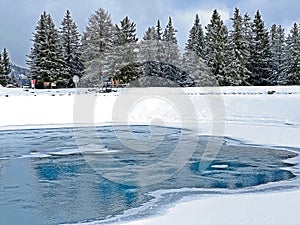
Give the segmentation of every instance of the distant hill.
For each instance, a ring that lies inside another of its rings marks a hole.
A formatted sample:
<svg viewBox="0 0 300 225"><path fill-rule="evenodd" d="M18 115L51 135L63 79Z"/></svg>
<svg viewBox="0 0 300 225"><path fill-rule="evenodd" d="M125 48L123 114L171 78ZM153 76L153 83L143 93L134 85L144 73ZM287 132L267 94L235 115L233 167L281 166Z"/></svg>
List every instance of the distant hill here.
<svg viewBox="0 0 300 225"><path fill-rule="evenodd" d="M22 87L25 85L30 85L30 80L31 76L29 70L29 69L12 64L11 65L11 71L9 75L8 76L10 79L9 83L10 83L16 86Z"/></svg>
<svg viewBox="0 0 300 225"><path fill-rule="evenodd" d="M29 69L13 64L11 64L11 68L13 72L14 70L15 75L17 75L17 76L22 74L28 77L30 77L30 73Z"/></svg>

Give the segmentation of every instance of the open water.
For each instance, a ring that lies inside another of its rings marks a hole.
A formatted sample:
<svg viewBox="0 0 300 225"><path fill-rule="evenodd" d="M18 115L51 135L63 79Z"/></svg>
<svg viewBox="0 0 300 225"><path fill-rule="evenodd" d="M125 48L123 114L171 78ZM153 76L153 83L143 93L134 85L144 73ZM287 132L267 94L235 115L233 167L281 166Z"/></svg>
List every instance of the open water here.
<svg viewBox="0 0 300 225"><path fill-rule="evenodd" d="M199 135L191 131L185 132L177 128L138 126L127 127L123 126L105 126L96 128L97 138L91 136L88 128L35 129L0 131L0 225L38 225L80 223L95 221L106 223L119 219L127 220L155 213L161 208L185 197L195 195L200 196L205 195L259 190L259 187L270 184L278 184L276 188L286 188L285 182L289 182L297 179L296 166L291 159L297 159L297 149L280 148L248 145L236 140L226 138L214 137L215 141L221 143L219 151L207 152L208 143L213 137Z"/></svg>

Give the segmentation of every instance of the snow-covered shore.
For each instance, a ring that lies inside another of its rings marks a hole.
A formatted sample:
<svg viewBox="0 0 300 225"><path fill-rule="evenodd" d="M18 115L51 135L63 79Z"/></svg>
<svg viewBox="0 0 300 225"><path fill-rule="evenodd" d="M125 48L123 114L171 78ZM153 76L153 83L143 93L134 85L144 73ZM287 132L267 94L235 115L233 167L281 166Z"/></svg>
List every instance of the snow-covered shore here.
<svg viewBox="0 0 300 225"><path fill-rule="evenodd" d="M278 146L300 147L300 87L231 87L229 88L187 88L181 90L185 98L193 103L199 125L199 134L212 134L212 127L214 123L223 125L222 133L215 133L242 140L248 143ZM137 98L125 117L128 121L120 121L119 114L114 113L115 104L120 96L131 96L135 93L140 93L141 89L127 89L122 92L106 93L95 93L82 90L80 96L91 96L94 102L87 106L91 107L93 118L79 121L73 115L83 109L77 104L80 100L75 90L65 90L28 92L18 89L11 90L0 87L0 129L5 129L73 126L79 123L110 124L115 121L147 124L156 119L163 121L165 125L177 124L181 119L176 108L176 101L174 104L160 93L159 97L150 95ZM142 225L155 224L174 225L178 224L225 225L234 224L255 225L279 225L284 224L293 225L299 224L300 216L298 212L300 208L300 189L296 190L264 194L259 193L226 195L186 201L177 204L164 214L156 217L125 223L129 225ZM215 98L218 98L217 102L223 110L215 109Z"/></svg>
<svg viewBox="0 0 300 225"><path fill-rule="evenodd" d="M167 211L165 215L127 223L125 225L180 225L184 224L193 225L255 225L280 225L284 224L291 225L298 225L300 217L299 213L300 191L292 191L290 192L264 194L250 194L223 196L218 196L195 200L180 203Z"/></svg>

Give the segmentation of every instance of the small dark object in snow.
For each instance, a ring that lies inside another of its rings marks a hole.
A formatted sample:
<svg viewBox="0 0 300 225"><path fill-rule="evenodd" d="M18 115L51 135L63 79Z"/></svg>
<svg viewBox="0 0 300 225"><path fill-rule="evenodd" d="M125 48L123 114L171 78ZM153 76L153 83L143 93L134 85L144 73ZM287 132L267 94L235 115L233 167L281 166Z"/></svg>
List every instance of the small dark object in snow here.
<svg viewBox="0 0 300 225"><path fill-rule="evenodd" d="M5 97L9 97L10 96L6 94Z"/></svg>
<svg viewBox="0 0 300 225"><path fill-rule="evenodd" d="M272 91L268 91L268 94L271 95L277 92L273 90Z"/></svg>

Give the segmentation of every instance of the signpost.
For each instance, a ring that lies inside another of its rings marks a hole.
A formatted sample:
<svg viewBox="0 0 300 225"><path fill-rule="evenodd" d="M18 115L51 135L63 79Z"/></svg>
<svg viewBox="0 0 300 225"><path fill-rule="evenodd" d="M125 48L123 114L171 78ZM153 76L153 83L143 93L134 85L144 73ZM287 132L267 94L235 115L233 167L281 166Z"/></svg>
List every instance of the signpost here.
<svg viewBox="0 0 300 225"><path fill-rule="evenodd" d="M79 76L75 75L73 77L73 82L75 83L75 87L77 90L78 83L80 79Z"/></svg>

